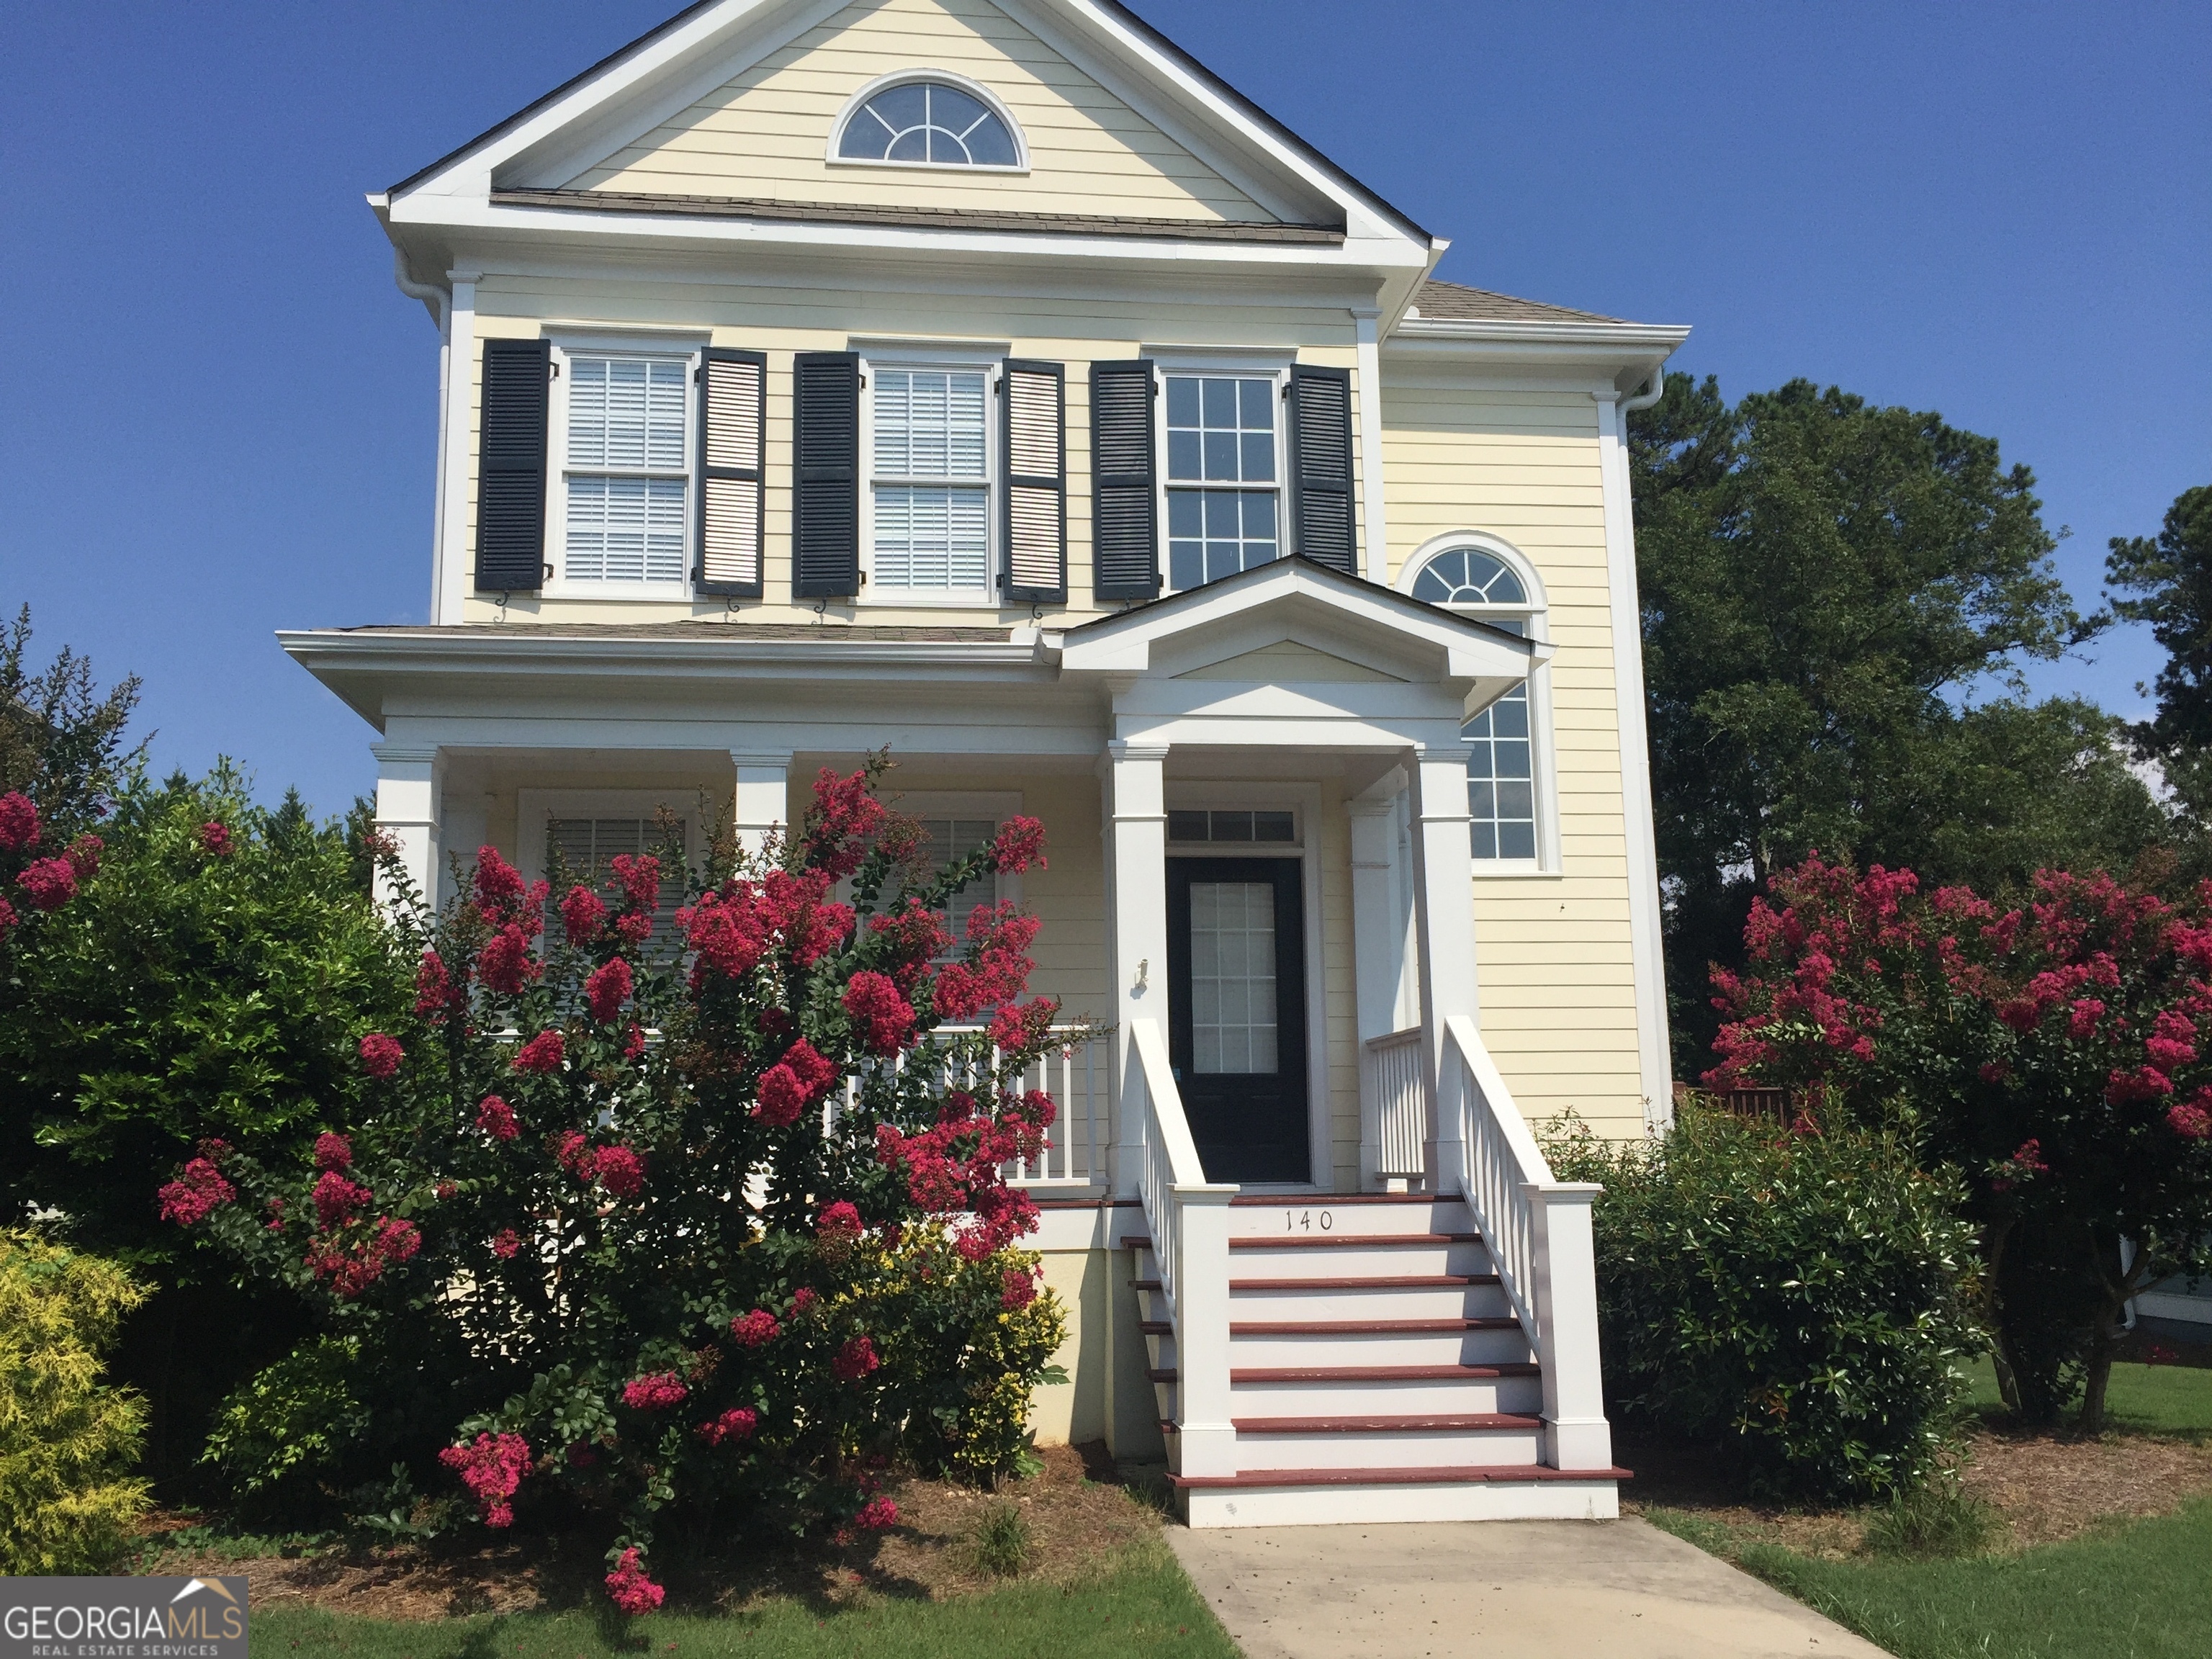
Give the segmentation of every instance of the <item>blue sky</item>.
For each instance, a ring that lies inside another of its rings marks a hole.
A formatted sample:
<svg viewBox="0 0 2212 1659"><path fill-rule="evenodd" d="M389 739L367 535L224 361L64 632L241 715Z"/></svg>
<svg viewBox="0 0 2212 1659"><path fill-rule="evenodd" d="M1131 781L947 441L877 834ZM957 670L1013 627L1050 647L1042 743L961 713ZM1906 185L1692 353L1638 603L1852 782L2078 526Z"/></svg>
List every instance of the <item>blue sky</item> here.
<svg viewBox="0 0 2212 1659"><path fill-rule="evenodd" d="M2212 475L2212 9L2200 4L1325 4L1315 0L1136 0L1141 13L1454 246L1445 276L1631 318L1695 325L1677 368L1717 375L1729 397L1802 374L1991 434L2039 476L2049 524L2073 528L2058 562L2084 607L2095 604L2106 538L2152 531L2172 496ZM10 394L0 404L0 604L32 603L41 640L88 649L106 673L140 672L156 762L200 770L225 751L331 811L371 783L370 732L276 649L277 627L420 619L425 613L436 364L433 325L391 286L389 252L362 200L661 20L674 0L411 0L410 3L21 5L0 30L0 353ZM2128 631L2033 678L2132 713L2156 647Z"/></svg>

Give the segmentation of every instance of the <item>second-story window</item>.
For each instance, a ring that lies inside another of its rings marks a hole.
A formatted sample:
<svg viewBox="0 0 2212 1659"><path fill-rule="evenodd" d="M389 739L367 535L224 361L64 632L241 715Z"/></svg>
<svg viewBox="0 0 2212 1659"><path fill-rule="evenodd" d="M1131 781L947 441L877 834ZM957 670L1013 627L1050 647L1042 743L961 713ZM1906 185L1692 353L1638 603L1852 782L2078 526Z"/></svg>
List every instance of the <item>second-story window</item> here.
<svg viewBox="0 0 2212 1659"><path fill-rule="evenodd" d="M988 600L992 597L991 515L992 459L988 430L989 375L983 368L874 366L870 369L871 412L868 596Z"/></svg>
<svg viewBox="0 0 2212 1659"><path fill-rule="evenodd" d="M1169 373L1166 377L1166 460L1170 586L1188 589L1275 559L1281 551L1279 447L1279 386L1275 376Z"/></svg>
<svg viewBox="0 0 2212 1659"><path fill-rule="evenodd" d="M689 482L689 358L576 351L565 357L566 402L561 578L566 584L682 584L686 580Z"/></svg>

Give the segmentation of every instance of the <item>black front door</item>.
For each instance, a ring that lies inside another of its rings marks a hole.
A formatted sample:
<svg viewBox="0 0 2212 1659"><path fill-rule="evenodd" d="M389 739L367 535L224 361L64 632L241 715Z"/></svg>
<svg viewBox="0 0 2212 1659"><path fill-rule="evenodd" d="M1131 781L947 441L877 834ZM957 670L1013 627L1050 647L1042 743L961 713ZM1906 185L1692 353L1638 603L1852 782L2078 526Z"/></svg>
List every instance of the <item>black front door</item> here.
<svg viewBox="0 0 2212 1659"><path fill-rule="evenodd" d="M1295 858L1176 859L1168 860L1170 1057L1200 1158L1208 1181L1302 1182L1310 1179L1301 861Z"/></svg>

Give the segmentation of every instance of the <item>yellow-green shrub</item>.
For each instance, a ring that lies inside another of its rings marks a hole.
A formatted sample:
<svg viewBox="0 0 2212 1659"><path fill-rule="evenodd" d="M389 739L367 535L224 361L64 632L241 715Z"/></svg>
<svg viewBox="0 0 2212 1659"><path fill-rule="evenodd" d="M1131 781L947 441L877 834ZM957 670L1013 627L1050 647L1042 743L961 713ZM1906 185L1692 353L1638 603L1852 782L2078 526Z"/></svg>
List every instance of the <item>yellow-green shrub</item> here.
<svg viewBox="0 0 2212 1659"><path fill-rule="evenodd" d="M136 1395L100 1383L100 1355L112 1344L118 1321L147 1294L113 1263L52 1244L27 1231L0 1232L0 1571L10 1575L64 1575L97 1571L111 1564L125 1546L129 1526L147 1505L146 1483L128 1474L140 1449L145 1408Z"/></svg>

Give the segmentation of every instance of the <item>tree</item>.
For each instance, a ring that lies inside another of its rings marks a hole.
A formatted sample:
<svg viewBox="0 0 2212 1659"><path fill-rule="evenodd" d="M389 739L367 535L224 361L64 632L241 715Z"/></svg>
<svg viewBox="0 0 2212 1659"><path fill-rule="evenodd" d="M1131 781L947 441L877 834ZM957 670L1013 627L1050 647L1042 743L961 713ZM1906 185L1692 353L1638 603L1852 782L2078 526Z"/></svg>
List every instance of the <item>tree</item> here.
<svg viewBox="0 0 2212 1659"><path fill-rule="evenodd" d="M102 817L115 787L143 757L144 744L125 752L122 736L137 702L140 681L129 676L103 694L97 691L90 662L65 646L42 674L30 671L31 611L26 604L11 625L0 625L0 793L20 791L35 804L52 830L65 837Z"/></svg>
<svg viewBox="0 0 2212 1659"><path fill-rule="evenodd" d="M2106 874L2039 873L2027 903L2002 908L1959 885L1925 892L1914 873L1813 860L1777 875L1750 910L1745 972L1714 975L1725 1016L1709 1082L1796 1087L1804 1101L1801 1133L1854 1125L1908 1128L1930 1163L1963 1174L1992 1292L2000 1376L2008 1405L2033 1419L2053 1418L2081 1378L2084 1429L2100 1431L2114 1346L2126 1301L2159 1277L2205 1264L2212 1237L2212 882L2178 902Z"/></svg>
<svg viewBox="0 0 2212 1659"><path fill-rule="evenodd" d="M2003 465L1995 441L1951 427L1936 414L1887 407L1800 380L1729 407L1714 382L1676 379L1656 407L1632 419L1631 441L1658 836L1679 1058L1694 1072L1714 1027L1700 993L1710 961L1736 962L1747 904L1769 875L1817 849L1995 886L2047 865L2123 864L2164 832L2161 814L2127 765L2113 722L2086 702L2021 701L2019 663L2054 658L2094 635L2101 620L2078 616L2057 579L2028 470Z"/></svg>
<svg viewBox="0 0 2212 1659"><path fill-rule="evenodd" d="M1018 1454L1027 1395L1060 1340L1059 1314L1015 1243L1036 1224L1036 1206L1003 1170L1041 1152L1054 1104L1019 1081L1050 1042L1055 1002L1022 1000L1037 923L1007 904L975 906L957 957L939 911L969 881L1041 861L1042 826L1013 817L988 847L926 878L919 824L888 815L870 791L873 768L842 780L824 770L801 827L752 856L723 839L678 913L684 953L653 945L663 857L615 858L608 886L524 880L489 847L421 946L413 1012L358 1040L365 1092L297 1158L208 1140L160 1191L167 1220L216 1237L252 1279L306 1296L356 1359L324 1347L263 1390L288 1434L255 1433L250 1413L225 1412L227 1438L269 1445L311 1430L296 1402L356 1395L380 1468L399 1455L427 1475L450 1469L497 1528L526 1508L601 1515L613 1528L609 1593L627 1611L659 1601L643 1565L661 1511L675 1509L696 1536L726 1521L872 1528L896 1519L870 1472L893 1453L988 1477Z"/></svg>
<svg viewBox="0 0 2212 1659"><path fill-rule="evenodd" d="M2125 619L2148 623L2168 659L2155 678L2156 708L2153 718L2133 729L2141 752L2160 761L2178 797L2200 824L2212 807L2212 484L2187 489L2173 501L2155 538L2112 538L2106 564L2107 580L2114 589L2139 597L2115 600L2113 611Z"/></svg>

